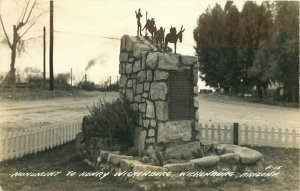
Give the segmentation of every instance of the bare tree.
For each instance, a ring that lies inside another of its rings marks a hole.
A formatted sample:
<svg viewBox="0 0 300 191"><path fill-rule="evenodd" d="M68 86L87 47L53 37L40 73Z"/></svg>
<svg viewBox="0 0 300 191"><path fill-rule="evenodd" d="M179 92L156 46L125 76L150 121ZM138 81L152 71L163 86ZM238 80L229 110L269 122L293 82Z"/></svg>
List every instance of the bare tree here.
<svg viewBox="0 0 300 191"><path fill-rule="evenodd" d="M18 47L18 46L22 46L22 42L21 40L23 36L27 34L30 29L34 26L43 13L41 13L36 16L32 17L32 13L37 4L37 0L35 0L32 4L30 0L28 0L24 6L22 12L19 17L16 25L13 25L13 33L12 40L9 36L5 27L1 14L0 15L0 20L2 28L3 29L7 45L8 45L11 51L11 57L10 70L6 78L9 78L10 82L10 87L13 88L15 87L15 73L16 69L15 68L16 58Z"/></svg>

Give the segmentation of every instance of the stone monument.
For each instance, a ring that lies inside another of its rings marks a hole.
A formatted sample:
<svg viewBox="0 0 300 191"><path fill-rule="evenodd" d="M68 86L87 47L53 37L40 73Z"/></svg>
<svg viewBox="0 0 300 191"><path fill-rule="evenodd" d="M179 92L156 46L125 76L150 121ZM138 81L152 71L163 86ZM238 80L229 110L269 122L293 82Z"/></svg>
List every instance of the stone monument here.
<svg viewBox="0 0 300 191"><path fill-rule="evenodd" d="M126 98L134 109L139 111L139 126L136 131L135 138L135 146L142 150L146 149L150 144L158 144L171 145L195 141L196 137L195 125L198 125L198 104L196 98L198 90L197 84L198 80L198 58L194 56L188 56L171 53L163 53L159 52L156 46L142 36L130 36L124 35L121 40L119 60L120 61L119 68L120 78L119 87L120 95Z"/></svg>

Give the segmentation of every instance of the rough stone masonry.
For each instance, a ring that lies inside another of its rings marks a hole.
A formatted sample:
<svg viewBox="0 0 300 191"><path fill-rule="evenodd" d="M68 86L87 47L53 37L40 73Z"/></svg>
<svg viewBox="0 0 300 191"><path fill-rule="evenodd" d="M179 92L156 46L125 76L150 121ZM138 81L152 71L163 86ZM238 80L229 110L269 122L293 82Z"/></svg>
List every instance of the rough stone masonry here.
<svg viewBox="0 0 300 191"><path fill-rule="evenodd" d="M150 41L143 37L137 37L124 35L121 40L119 60L120 61L119 68L120 77L119 86L120 95L126 98L130 103L133 109L139 111L139 126L136 131L134 143L136 147L140 150L147 148L149 144L158 143L170 144L183 143L194 141L196 137L195 125L198 125L198 104L195 98L198 90L197 84L198 80L198 58L194 56L187 56L171 53L161 53ZM190 71L192 75L192 80L191 84L192 90L191 106L192 116L190 120L170 120L169 116L170 92L170 72Z"/></svg>

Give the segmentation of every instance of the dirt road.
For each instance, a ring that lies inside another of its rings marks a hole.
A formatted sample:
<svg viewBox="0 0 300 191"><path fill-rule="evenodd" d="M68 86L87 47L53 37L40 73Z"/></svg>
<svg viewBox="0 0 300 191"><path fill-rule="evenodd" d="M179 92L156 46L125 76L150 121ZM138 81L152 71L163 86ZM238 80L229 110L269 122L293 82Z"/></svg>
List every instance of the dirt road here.
<svg viewBox="0 0 300 191"><path fill-rule="evenodd" d="M10 101L0 102L0 129L13 128L24 128L32 126L59 123L66 123L82 119L83 116L89 113L88 106L97 101L98 97L105 97L105 93L98 92L94 92L86 97L58 98L50 100L28 101ZM212 99L206 96L199 96L199 113L201 122L226 123L230 123L237 122L241 124L246 124L252 126L290 128L300 129L300 114L299 109L251 103L225 100L221 98L216 98ZM111 101L117 97L118 93L107 93L106 98L107 101Z"/></svg>
<svg viewBox="0 0 300 191"><path fill-rule="evenodd" d="M285 128L300 130L300 110L297 108L291 108L261 104L245 102L243 101L236 101L229 99L217 97L218 98L213 97L200 95L198 98L199 102L199 109L200 121L204 122L223 123L232 123L236 122L240 124L245 124L249 126L259 127L258 126L264 127Z"/></svg>
<svg viewBox="0 0 300 191"><path fill-rule="evenodd" d="M118 93L106 93L98 92L90 92L89 94L83 97L59 98L49 100L19 101L4 101L0 102L0 129L23 128L40 125L44 125L58 123L65 123L80 120L85 115L89 114L88 106L90 106L97 101L99 97L103 98L108 101L111 101L117 97Z"/></svg>

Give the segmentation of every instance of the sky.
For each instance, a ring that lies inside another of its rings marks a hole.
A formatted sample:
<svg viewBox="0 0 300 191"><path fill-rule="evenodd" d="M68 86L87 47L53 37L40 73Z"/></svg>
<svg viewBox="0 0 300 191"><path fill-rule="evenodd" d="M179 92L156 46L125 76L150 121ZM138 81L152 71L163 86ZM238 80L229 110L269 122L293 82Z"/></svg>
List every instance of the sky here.
<svg viewBox="0 0 300 191"><path fill-rule="evenodd" d="M196 27L197 20L200 15L205 12L208 6L212 7L218 2L223 8L226 2L225 0L206 1L204 0L166 0L162 1L158 0L88 0L84 1L80 0L54 0L54 73L69 73L72 67L75 82L80 81L87 72L87 79L99 84L106 80L111 76L113 82L117 80L119 65L120 38L125 34L135 36L136 34L136 19L134 11L140 8L143 16L141 22L143 27L146 19L146 10L148 18L155 18L156 27L165 27L167 32L171 26L175 27L179 30L182 24L186 31L183 34L183 42L177 44L177 52L184 55L195 55L193 35L193 31ZM39 0L38 7L34 9L33 16L43 12L45 12L36 24L22 39L29 39L25 43L25 51L17 58L16 67L20 73L27 67L38 68L42 73L43 67L43 47L42 34L43 26L47 27L47 45L46 72L48 77L49 65L48 53L49 47L49 0ZM12 37L12 25L16 23L26 0L0 0L0 10L5 26L10 37ZM10 51L7 45L3 43L4 34L2 28L0 28L0 75L9 71L10 57ZM238 8L242 7L245 1L234 1ZM87 66L90 61L96 62L89 70L85 71ZM200 81L199 84L200 88L205 88L205 83Z"/></svg>

